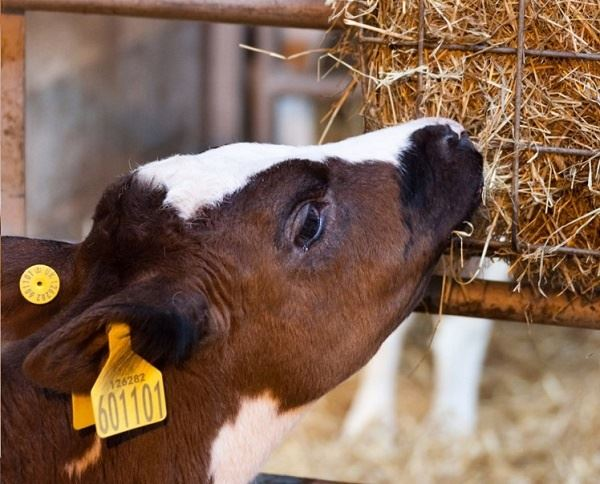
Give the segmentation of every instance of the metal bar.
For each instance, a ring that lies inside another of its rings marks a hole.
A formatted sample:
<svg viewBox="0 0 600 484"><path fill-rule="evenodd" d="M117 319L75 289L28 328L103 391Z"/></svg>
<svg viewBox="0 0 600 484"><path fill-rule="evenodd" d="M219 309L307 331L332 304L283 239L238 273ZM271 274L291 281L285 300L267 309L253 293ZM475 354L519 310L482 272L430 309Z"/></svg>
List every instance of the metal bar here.
<svg viewBox="0 0 600 484"><path fill-rule="evenodd" d="M419 0L418 38L417 46L418 66L421 68L424 64L424 45L425 23L425 9L424 0ZM418 118L423 116L422 103L423 91L423 73L419 68L417 76L417 93L415 105L415 116Z"/></svg>
<svg viewBox="0 0 600 484"><path fill-rule="evenodd" d="M330 27L329 19L332 9L321 0L190 0L183 1L161 0L3 0L1 9L34 10L91 14L97 14L189 20L199 20L216 22L326 29Z"/></svg>
<svg viewBox="0 0 600 484"><path fill-rule="evenodd" d="M545 254L559 254L589 257L600 257L600 250L587 249L571 247L559 247L554 245L532 244L521 241L521 246L522 252L530 252L536 250L543 250ZM502 251L506 252L512 250L512 246L509 242L491 241L487 244L488 249L488 253L493 254L498 253ZM472 238L474 239L463 239L462 242L463 246L467 248L472 248L480 250L486 246L486 241Z"/></svg>
<svg viewBox="0 0 600 484"><path fill-rule="evenodd" d="M579 297L570 297L564 294L553 294L549 297L543 297L530 287L522 287L520 292L513 292L512 285L507 283L476 280L467 285L451 284L445 295L442 308L444 314L517 321L538 324L555 325L581 328L600 329L600 299L589 300ZM422 302L416 310L422 312L439 313L442 285L442 276L434 276Z"/></svg>
<svg viewBox="0 0 600 484"><path fill-rule="evenodd" d="M519 5L518 28L515 85L514 118L513 128L514 150L514 154L512 166L511 201L512 205L511 238L512 246L515 251L519 251L520 247L519 235L519 179L520 157L520 129L522 97L524 50L525 10L526 0L519 0Z"/></svg>
<svg viewBox="0 0 600 484"><path fill-rule="evenodd" d="M600 156L600 150L585 149L565 147L557 147L520 141L519 144L519 149L527 151L534 151L542 153L565 155L571 155L581 157L589 157ZM490 146L499 148L500 149L514 149L515 142L508 142L498 143L491 142Z"/></svg>
<svg viewBox="0 0 600 484"><path fill-rule="evenodd" d="M473 44L471 45L438 43L430 41L424 41L424 47L432 50L436 49L452 51L457 51L481 53L489 53L505 55L513 55L517 54L517 49L512 47L493 46L482 44ZM590 52L584 52L562 51L543 49L524 49L525 55L529 57L538 57L579 60L600 61L600 53ZM365 43L387 44L391 48L418 48L418 42L414 41L386 40L385 38L369 36L360 36L359 41Z"/></svg>
<svg viewBox="0 0 600 484"><path fill-rule="evenodd" d="M532 244L526 243L521 241L521 244L526 246L528 252L541 249L546 254L553 254L553 253L569 255L579 256L600 257L600 251L596 250L579 248L573 247L553 246L540 244Z"/></svg>
<svg viewBox="0 0 600 484"><path fill-rule="evenodd" d="M524 52L526 56L545 57L549 58L566 59L585 60L596 61L600 61L600 53L581 52L565 51L561 51L545 49L540 50L536 49L525 49Z"/></svg>
<svg viewBox="0 0 600 484"><path fill-rule="evenodd" d="M600 150L581 149L577 148L561 147L557 147L541 145L522 143L521 148L525 150L531 150L543 153L566 155L571 155L583 157L591 157L600 155Z"/></svg>
<svg viewBox="0 0 600 484"><path fill-rule="evenodd" d="M1 119L2 136L1 141L1 174L2 234L25 235L26 231L25 190L25 167L24 144L25 129L24 122L25 110L24 87L25 23L24 14L2 14L1 19L1 70L0 83L2 112Z"/></svg>

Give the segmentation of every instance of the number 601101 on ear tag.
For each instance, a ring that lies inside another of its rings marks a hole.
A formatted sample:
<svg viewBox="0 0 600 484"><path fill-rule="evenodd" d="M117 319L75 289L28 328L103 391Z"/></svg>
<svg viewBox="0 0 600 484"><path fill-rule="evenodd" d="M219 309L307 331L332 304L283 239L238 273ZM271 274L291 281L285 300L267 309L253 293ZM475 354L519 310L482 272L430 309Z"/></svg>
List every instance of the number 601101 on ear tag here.
<svg viewBox="0 0 600 484"><path fill-rule="evenodd" d="M131 342L128 325L123 323L112 323L109 328L108 336L109 350L109 357L91 391L91 399L97 434L104 438L161 421L166 418L166 407L163 383L161 372L134 352L131 348Z"/></svg>

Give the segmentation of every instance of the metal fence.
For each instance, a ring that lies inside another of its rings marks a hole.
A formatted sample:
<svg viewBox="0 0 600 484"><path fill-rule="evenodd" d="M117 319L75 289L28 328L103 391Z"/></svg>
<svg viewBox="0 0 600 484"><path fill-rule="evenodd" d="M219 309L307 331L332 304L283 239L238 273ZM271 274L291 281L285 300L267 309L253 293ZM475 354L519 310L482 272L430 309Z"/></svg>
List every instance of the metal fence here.
<svg viewBox="0 0 600 484"><path fill-rule="evenodd" d="M25 12L29 10L161 18L324 29L331 27L329 20L330 10L322 0L288 0L284 2L276 0L188 0L184 2L159 0L4 0L2 4L2 72L1 76L2 118L2 183L3 231L19 234L25 234L24 109ZM495 282L475 281L467 286L453 287L444 297L444 313L507 319L547 324L600 329L600 303L598 299L591 301L563 294L545 298L528 288L523 288L520 294L514 294L509 284ZM516 55L518 59L518 86L515 120L513 171L518 173L521 150L536 150L543 152L589 156L597 153L584 150L525 144L521 142L519 128L521 97L522 68L525 56L538 56L583 59L599 61L600 54L532 50L524 48L524 12L525 0L520 0L518 23L518 48L457 45L443 45L442 49L471 51L485 50L501 54ZM434 278L427 292L422 308L437 311L443 285L440 278ZM512 249L522 250L523 244L518 238L518 178L513 177L513 208ZM419 1L419 34L417 43L401 45L417 47L419 62L423 63L424 51L429 45L424 39L424 0ZM562 247L559 252L581 255L600 255L596 252L583 249ZM383 39L363 37L363 41L389 43ZM422 73L417 81L422 87Z"/></svg>

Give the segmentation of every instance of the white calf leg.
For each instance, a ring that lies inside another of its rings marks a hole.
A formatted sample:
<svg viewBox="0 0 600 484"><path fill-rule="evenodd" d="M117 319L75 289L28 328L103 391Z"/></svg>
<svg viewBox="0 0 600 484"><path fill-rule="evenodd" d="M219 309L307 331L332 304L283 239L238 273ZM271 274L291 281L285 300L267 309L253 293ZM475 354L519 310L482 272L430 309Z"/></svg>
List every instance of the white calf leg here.
<svg viewBox="0 0 600 484"><path fill-rule="evenodd" d="M449 436L465 436L474 432L477 422L479 385L485 356L493 324L493 320L444 315L432 343L433 349L435 374L433 403L430 413L430 421L435 429Z"/></svg>
<svg viewBox="0 0 600 484"><path fill-rule="evenodd" d="M314 143L316 134L315 125L316 114L314 105L308 97L297 95L287 95L281 97L275 102L274 109L274 141L282 144L301 145Z"/></svg>
<svg viewBox="0 0 600 484"><path fill-rule="evenodd" d="M419 316L413 313L390 335L364 369L360 377L360 383L349 411L342 426L342 437L349 438L358 436L370 423L381 423L390 429L392 435L395 430L396 376L404 339L410 327Z"/></svg>

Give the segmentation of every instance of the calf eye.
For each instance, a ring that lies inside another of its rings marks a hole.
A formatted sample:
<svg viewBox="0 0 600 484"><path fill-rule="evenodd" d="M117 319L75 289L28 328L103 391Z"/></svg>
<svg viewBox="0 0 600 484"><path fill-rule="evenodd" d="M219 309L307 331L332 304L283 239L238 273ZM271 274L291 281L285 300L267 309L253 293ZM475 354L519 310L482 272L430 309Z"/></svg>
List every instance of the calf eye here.
<svg viewBox="0 0 600 484"><path fill-rule="evenodd" d="M323 232L324 226L324 218L320 208L315 202L308 202L299 209L294 225L296 229L295 232L294 244L305 251L309 249L311 245L317 241Z"/></svg>

